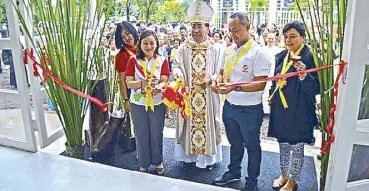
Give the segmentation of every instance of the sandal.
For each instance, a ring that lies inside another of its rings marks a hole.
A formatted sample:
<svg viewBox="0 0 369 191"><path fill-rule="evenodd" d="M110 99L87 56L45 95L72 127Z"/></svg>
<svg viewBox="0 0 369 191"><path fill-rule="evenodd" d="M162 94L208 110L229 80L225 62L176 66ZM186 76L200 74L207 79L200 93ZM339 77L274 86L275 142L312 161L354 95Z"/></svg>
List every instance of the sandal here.
<svg viewBox="0 0 369 191"><path fill-rule="evenodd" d="M291 183L287 183L288 184L284 184L286 185L281 188L280 187L280 191L297 191L298 187L298 185L296 182L295 185L293 187L288 189L287 187L289 187L289 185L287 185ZM289 182L291 180L287 181Z"/></svg>
<svg viewBox="0 0 369 191"><path fill-rule="evenodd" d="M155 172L156 175L163 176L164 174L164 167L160 168L156 167Z"/></svg>
<svg viewBox="0 0 369 191"><path fill-rule="evenodd" d="M288 181L288 179L284 182L279 181L279 177L277 180L276 178L273 182L272 187L274 189L279 189L283 187Z"/></svg>

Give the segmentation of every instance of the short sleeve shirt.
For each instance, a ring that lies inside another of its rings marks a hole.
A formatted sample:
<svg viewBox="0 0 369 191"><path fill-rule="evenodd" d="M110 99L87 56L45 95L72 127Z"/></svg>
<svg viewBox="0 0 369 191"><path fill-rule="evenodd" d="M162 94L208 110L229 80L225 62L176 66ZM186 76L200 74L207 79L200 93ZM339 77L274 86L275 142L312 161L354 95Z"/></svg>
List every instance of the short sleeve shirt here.
<svg viewBox="0 0 369 191"><path fill-rule="evenodd" d="M129 59L131 56L125 48L122 48L116 56L115 59L115 63L116 71L119 73L125 72L126 70L127 63ZM136 54L137 52L136 48L128 48L132 53Z"/></svg>
<svg viewBox="0 0 369 191"><path fill-rule="evenodd" d="M264 76L268 76L272 62L272 57L261 47L254 41L253 44L250 48L240 59L233 68L230 74L228 83L252 82L255 77ZM226 100L232 104L237 105L245 106L261 104L262 100L262 95L263 91L251 92L240 92L232 91L226 96ZM238 48L235 47L231 58L229 64L236 58L236 56L242 49L246 44ZM222 61L219 68L224 70L225 66L226 59L232 51L228 51L228 53L224 54Z"/></svg>

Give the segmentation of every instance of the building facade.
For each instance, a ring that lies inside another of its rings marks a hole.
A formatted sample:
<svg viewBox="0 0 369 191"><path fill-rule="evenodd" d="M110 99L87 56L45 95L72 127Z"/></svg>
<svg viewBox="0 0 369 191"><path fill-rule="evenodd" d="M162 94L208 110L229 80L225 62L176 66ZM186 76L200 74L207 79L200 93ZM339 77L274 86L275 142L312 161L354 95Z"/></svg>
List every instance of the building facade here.
<svg viewBox="0 0 369 191"><path fill-rule="evenodd" d="M289 10L290 5L292 7L295 0L283 0L269 1L269 5L264 7L260 7L255 11L251 12L251 6L247 0L211 0L210 2L213 9L214 9L215 13L213 20L214 27L218 28L222 28L226 26L227 21L230 15L235 12L244 12L248 14L251 23L255 26L262 24L268 24L270 25L274 23L281 26L293 20L300 20L298 11Z"/></svg>

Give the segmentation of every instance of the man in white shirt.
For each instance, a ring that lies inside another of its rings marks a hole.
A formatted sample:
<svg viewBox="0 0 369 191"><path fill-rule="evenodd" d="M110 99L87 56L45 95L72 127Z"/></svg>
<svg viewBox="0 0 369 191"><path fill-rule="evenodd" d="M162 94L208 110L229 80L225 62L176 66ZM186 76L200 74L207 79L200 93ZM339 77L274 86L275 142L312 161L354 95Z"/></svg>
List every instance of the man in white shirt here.
<svg viewBox="0 0 369 191"><path fill-rule="evenodd" d="M228 183L241 180L241 164L244 153L244 147L246 147L248 154L248 173L244 190L251 191L257 190L257 180L260 173L261 151L259 135L263 117L262 94L266 83L256 83L237 86L226 86L222 85L213 87L213 92L225 95L225 101L223 109L223 120L225 127L228 140L231 146L229 170L221 176L214 180L214 184L219 185L224 185ZM220 70L217 80L218 83L228 84L244 82L249 82L266 78L268 76L272 60L269 54L252 39L249 32L250 26L248 18L242 13L235 13L229 18L228 26L230 35L237 46L225 55L221 63Z"/></svg>

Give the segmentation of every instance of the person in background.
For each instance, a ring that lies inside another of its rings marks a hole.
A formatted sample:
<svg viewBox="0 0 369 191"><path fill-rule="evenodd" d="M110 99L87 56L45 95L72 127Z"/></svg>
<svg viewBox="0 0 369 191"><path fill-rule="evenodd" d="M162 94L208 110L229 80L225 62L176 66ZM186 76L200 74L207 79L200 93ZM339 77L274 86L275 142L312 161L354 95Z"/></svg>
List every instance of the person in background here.
<svg viewBox="0 0 369 191"><path fill-rule="evenodd" d="M265 51L273 58L271 68L268 77L270 77L274 76L275 60L275 55L276 55L284 49L278 48L280 47L275 46L275 34L273 33L269 33L267 37L267 46L264 47ZM272 81L268 81L264 90L263 97L263 109L265 114L269 114L270 112L270 107L268 99L269 95L269 91L272 85Z"/></svg>
<svg viewBox="0 0 369 191"><path fill-rule="evenodd" d="M146 31L146 26L144 22L140 22L139 25L137 32L138 30L138 34L141 34L145 29Z"/></svg>
<svg viewBox="0 0 369 191"><path fill-rule="evenodd" d="M166 25L163 21L162 23L161 21L159 31L161 33L167 34L167 30Z"/></svg>
<svg viewBox="0 0 369 191"><path fill-rule="evenodd" d="M188 36L186 27L185 26L181 26L180 29L181 42L184 42L186 40L187 36Z"/></svg>
<svg viewBox="0 0 369 191"><path fill-rule="evenodd" d="M170 60L170 69L171 67L171 63L173 63L175 58L176 58L176 57L178 53L178 49L181 43L181 40L178 38L174 40L174 46L171 51Z"/></svg>
<svg viewBox="0 0 369 191"><path fill-rule="evenodd" d="M217 43L222 43L222 40L223 38L220 32L218 30L214 32L213 31L212 37L216 44Z"/></svg>
<svg viewBox="0 0 369 191"><path fill-rule="evenodd" d="M172 46L174 46L174 34L172 29L168 29L167 34L167 38L169 41L172 49Z"/></svg>
<svg viewBox="0 0 369 191"><path fill-rule="evenodd" d="M266 40L267 42L267 46L265 46L265 50L272 55L273 58L276 54L277 54L283 50L284 49L282 49L275 45L276 43L276 37L275 33L269 33L267 36Z"/></svg>
<svg viewBox="0 0 369 191"><path fill-rule="evenodd" d="M271 109L268 136L277 138L279 143L280 151L280 161L281 175L273 182L272 187L284 191L295 191L298 187L297 183L300 179L304 158L304 145L312 142L314 126L316 121L316 116L315 112L316 108L316 96L320 91L317 73L307 73L286 79L285 83L273 82L270 93L270 101ZM315 68L313 55L308 46L304 44L306 32L302 23L295 21L284 26L283 30L284 40L287 48L275 56L275 70L274 74L282 74ZM299 61L292 61L291 57L300 56Z"/></svg>
<svg viewBox="0 0 369 191"><path fill-rule="evenodd" d="M170 50L171 46L170 43L167 37L168 36L163 33L162 32L158 38L159 42L159 53L164 56L168 61L170 57L169 53L171 49Z"/></svg>
<svg viewBox="0 0 369 191"><path fill-rule="evenodd" d="M13 57L12 50L8 49L3 49L2 52L2 60L5 66L6 65L10 65L10 77L9 75L10 81L10 85L14 87L13 88L17 89L17 82L15 73L14 62ZM2 26L2 30L1 32L2 38L9 38L9 33L8 29L6 25L4 25ZM20 42L19 42L22 49L23 50L24 45ZM27 81L27 84L29 84L28 81L28 77L26 77ZM26 67L25 65L25 71L26 69ZM26 71L26 75L27 75L27 71Z"/></svg>
<svg viewBox="0 0 369 191"><path fill-rule="evenodd" d="M270 33L269 29L265 28L264 29L262 35L262 41L260 41L260 43L262 46L266 46L267 44L267 38L269 33Z"/></svg>
<svg viewBox="0 0 369 191"><path fill-rule="evenodd" d="M224 38L225 44L226 42L226 47L229 47L233 45L233 41L232 37L227 34Z"/></svg>
<svg viewBox="0 0 369 191"><path fill-rule="evenodd" d="M162 102L162 94L161 90L165 88L170 74L168 61L163 56L158 54L159 42L155 32L150 30L142 32L139 39L137 56L132 56L128 61L126 73L126 79L128 88L132 90L132 93L130 99L132 103L131 106L131 113L137 145L138 159L140 167L139 171L146 173L150 165L156 165L155 173L158 175L164 175L163 156L163 133L166 110L166 106Z"/></svg>
<svg viewBox="0 0 369 191"><path fill-rule="evenodd" d="M123 23L118 24L117 29L115 33L115 40L116 48L120 50L115 58L116 71L118 72L119 80L121 95L125 103L125 111L128 112L130 111L130 104L129 99L131 90L127 89L125 70L126 71L127 62L131 56L135 56L137 52L137 44L139 37L137 32L133 26L129 23L125 21L121 22Z"/></svg>

